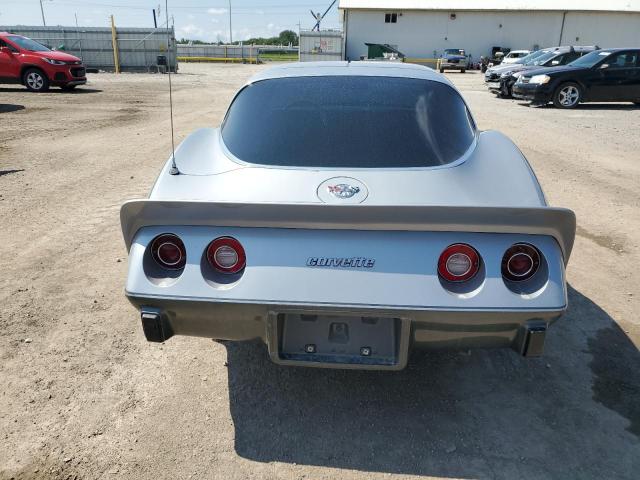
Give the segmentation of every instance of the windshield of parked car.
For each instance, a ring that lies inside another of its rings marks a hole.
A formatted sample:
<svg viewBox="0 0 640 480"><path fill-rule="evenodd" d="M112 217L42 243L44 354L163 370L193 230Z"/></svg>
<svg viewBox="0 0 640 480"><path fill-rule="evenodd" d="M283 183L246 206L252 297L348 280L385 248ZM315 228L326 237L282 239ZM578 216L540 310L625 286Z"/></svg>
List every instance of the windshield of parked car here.
<svg viewBox="0 0 640 480"><path fill-rule="evenodd" d="M531 65L534 60L543 55L546 53L548 53L543 50L540 50L533 52L526 56L520 59L520 63L524 64L525 65Z"/></svg>
<svg viewBox="0 0 640 480"><path fill-rule="evenodd" d="M612 53L610 52L599 50L589 53L573 61L568 64L574 67L579 67L588 68L592 67L609 56Z"/></svg>
<svg viewBox="0 0 640 480"><path fill-rule="evenodd" d="M251 163L279 166L346 168L389 168L430 167L448 164L460 158L471 146L475 136L475 129L465 103L455 89L441 82L418 79L365 76L310 76L282 78L260 81L245 87L236 97L230 107L222 127L222 138L229 151L240 160Z"/></svg>
<svg viewBox="0 0 640 480"><path fill-rule="evenodd" d="M452 55L465 55L465 50L461 49L446 49L445 52L445 54Z"/></svg>
<svg viewBox="0 0 640 480"><path fill-rule="evenodd" d="M28 38L16 35L12 35L7 37L10 41L19 46L21 49L31 51L50 51L50 49L39 43L35 41Z"/></svg>
<svg viewBox="0 0 640 480"><path fill-rule="evenodd" d="M551 51L553 52L547 52L535 59L529 64L531 65L543 65L543 64L559 55L559 52L555 51Z"/></svg>

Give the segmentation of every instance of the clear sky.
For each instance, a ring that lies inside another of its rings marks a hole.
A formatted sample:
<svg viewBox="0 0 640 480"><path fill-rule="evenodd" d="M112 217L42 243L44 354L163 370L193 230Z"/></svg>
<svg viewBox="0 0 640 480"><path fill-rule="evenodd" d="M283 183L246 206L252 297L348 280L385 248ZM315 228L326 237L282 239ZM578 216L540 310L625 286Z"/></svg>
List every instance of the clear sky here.
<svg viewBox="0 0 640 480"><path fill-rule="evenodd" d="M231 0L233 36L234 41L260 36L265 37L275 36L284 29L298 30L298 22L303 28L311 28L315 23L309 10L324 12L332 0ZM164 0L42 0L47 25L75 26L75 13L80 26L109 26L109 16L113 13L117 27L153 27L152 9L161 7L161 18L157 23L164 23ZM169 14L175 18L176 37L212 41L229 41L229 0L169 0ZM43 25L39 0L0 0L0 25ZM322 28L339 28L336 3L322 22Z"/></svg>

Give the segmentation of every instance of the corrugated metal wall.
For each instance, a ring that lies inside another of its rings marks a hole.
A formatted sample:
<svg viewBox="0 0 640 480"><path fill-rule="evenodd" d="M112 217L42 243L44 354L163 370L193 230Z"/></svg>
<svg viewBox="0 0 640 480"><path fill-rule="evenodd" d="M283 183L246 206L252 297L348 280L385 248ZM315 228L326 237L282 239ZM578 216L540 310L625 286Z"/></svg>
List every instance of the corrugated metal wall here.
<svg viewBox="0 0 640 480"><path fill-rule="evenodd" d="M343 36L341 31L335 31L331 30L323 31L306 31L300 31L300 53L299 60L303 62L310 61L338 61L343 59L343 54L342 50L343 42Z"/></svg>
<svg viewBox="0 0 640 480"><path fill-rule="evenodd" d="M208 45L189 45L181 44L177 46L178 57L226 58L249 59L254 59L258 56L259 46L219 45L212 44Z"/></svg>
<svg viewBox="0 0 640 480"><path fill-rule="evenodd" d="M278 54L298 55L298 46L262 45L231 45L203 44L193 45L179 44L177 47L178 61L182 61L186 62L193 61L227 61L247 63L261 63L265 58L273 60L269 55ZM267 56L262 58L262 53Z"/></svg>
<svg viewBox="0 0 640 480"><path fill-rule="evenodd" d="M82 58L87 67L111 71L115 70L111 28L93 27L78 27L0 26L0 31L5 31L25 36L44 44ZM170 65L176 65L176 46L173 29L160 28L156 29L142 28L116 28L121 71L146 71L157 65L157 55L166 55ZM170 37L171 51L167 55L167 33Z"/></svg>

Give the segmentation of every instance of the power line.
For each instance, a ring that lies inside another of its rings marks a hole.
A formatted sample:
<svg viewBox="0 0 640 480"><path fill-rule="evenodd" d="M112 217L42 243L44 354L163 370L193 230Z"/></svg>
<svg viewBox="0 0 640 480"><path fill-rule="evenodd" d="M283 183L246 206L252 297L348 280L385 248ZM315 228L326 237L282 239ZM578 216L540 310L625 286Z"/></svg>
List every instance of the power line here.
<svg viewBox="0 0 640 480"><path fill-rule="evenodd" d="M149 11L149 6L125 4L117 4L79 1L77 2L66 0L68 1L55 1L55 5L80 7L84 6L116 8L121 9L140 10ZM234 7L234 15L236 10L261 10L275 8L294 8L298 7L303 8L318 6L319 2L312 3L300 3L278 4L257 4ZM172 10L201 10L206 11L212 8L227 8L226 4L222 3L219 5L197 6L172 6ZM8 4L23 4L24 2L16 0L9 0L4 2Z"/></svg>

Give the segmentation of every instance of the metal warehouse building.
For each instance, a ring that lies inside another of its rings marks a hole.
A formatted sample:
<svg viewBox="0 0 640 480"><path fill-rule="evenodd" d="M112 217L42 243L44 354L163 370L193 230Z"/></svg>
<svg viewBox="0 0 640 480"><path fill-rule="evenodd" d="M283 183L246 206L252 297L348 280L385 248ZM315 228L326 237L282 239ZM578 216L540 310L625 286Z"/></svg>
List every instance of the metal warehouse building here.
<svg viewBox="0 0 640 480"><path fill-rule="evenodd" d="M447 48L463 48L476 60L489 54L494 46L516 49L534 49L541 47L564 45L597 45L605 47L640 47L640 0L376 0L340 0L339 5L343 23L345 59L356 60L367 53L366 43L382 43L394 46L408 57L410 61L438 57Z"/></svg>

